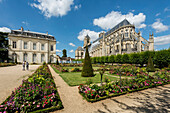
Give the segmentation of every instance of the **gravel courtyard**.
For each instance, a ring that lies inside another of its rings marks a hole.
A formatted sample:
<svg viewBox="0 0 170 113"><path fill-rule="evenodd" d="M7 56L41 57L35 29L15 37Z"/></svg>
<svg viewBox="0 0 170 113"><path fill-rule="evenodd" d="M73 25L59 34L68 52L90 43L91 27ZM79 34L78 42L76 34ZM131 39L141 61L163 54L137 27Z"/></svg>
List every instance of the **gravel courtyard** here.
<svg viewBox="0 0 170 113"><path fill-rule="evenodd" d="M11 93L14 89L15 88L16 88L20 85L21 85L23 79L25 79L35 71L39 66L40 65L30 65L30 69L28 71L26 70L27 71L22 71L22 65L15 65L17 66L1 67L0 68L0 103L2 103Z"/></svg>

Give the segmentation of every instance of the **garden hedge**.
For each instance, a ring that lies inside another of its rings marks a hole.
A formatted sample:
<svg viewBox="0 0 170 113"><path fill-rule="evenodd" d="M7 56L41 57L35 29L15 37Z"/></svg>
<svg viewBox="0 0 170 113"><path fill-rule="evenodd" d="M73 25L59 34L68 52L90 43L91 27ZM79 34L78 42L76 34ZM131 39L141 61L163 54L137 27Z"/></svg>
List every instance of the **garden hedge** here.
<svg viewBox="0 0 170 113"><path fill-rule="evenodd" d="M141 64L139 65L143 66L143 64L147 64L148 62L149 57L150 55L152 59L154 64L158 67L160 68L167 67L170 65L170 48L168 49L157 51L146 51L138 53L135 53L120 55L121 54L108 56L96 57L92 57L91 59L93 64L99 63L103 64L104 63L124 63L137 64Z"/></svg>

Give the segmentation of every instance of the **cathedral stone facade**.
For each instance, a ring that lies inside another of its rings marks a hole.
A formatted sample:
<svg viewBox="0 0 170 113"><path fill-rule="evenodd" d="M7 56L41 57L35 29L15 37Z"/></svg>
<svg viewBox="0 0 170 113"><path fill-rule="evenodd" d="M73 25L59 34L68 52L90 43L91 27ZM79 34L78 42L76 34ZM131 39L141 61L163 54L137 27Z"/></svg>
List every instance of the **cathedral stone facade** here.
<svg viewBox="0 0 170 113"><path fill-rule="evenodd" d="M94 43L90 43L90 37L87 35L84 40L84 44L82 48L84 50L85 47L88 46L90 55L92 57L110 56L111 55L123 54L128 53L126 54L140 52L149 50L150 51L154 50L154 41L153 32L152 35L149 35L149 40L147 40L142 37L140 32L135 32L135 26L131 24L130 23L127 19L125 19L107 32L103 32L99 34L99 38L94 41L92 42ZM84 54L80 54L83 56L75 57L77 59L83 58ZM79 52L78 49L75 52L76 55Z"/></svg>
<svg viewBox="0 0 170 113"><path fill-rule="evenodd" d="M12 30L10 34L8 36L9 39L8 39L10 47L9 48L9 56L13 61L14 63L16 60L21 63L24 61L26 61L30 63L39 63L48 62L55 63L56 61L56 41L54 37L55 36L50 35L47 33L41 33L29 31L25 31L22 26L20 30Z"/></svg>

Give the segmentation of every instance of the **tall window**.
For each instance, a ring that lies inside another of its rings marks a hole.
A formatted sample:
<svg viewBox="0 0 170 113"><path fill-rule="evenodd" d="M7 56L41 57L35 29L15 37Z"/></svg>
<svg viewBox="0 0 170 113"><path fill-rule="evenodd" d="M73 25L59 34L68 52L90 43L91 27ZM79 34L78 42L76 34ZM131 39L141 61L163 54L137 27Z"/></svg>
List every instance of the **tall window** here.
<svg viewBox="0 0 170 113"><path fill-rule="evenodd" d="M41 50L44 50L44 44L41 44Z"/></svg>
<svg viewBox="0 0 170 113"><path fill-rule="evenodd" d="M51 45L51 51L53 51L53 45Z"/></svg>
<svg viewBox="0 0 170 113"><path fill-rule="evenodd" d="M16 41L13 41L13 48L16 48Z"/></svg>
<svg viewBox="0 0 170 113"><path fill-rule="evenodd" d="M36 61L36 54L33 54L33 63L37 62Z"/></svg>
<svg viewBox="0 0 170 113"><path fill-rule="evenodd" d="M125 37L128 37L128 33L125 33Z"/></svg>
<svg viewBox="0 0 170 113"><path fill-rule="evenodd" d="M24 42L24 49L27 49L27 42Z"/></svg>
<svg viewBox="0 0 170 113"><path fill-rule="evenodd" d="M44 54L41 54L41 62L44 62Z"/></svg>
<svg viewBox="0 0 170 113"><path fill-rule="evenodd" d="M36 50L36 43L33 43L33 50Z"/></svg>
<svg viewBox="0 0 170 113"><path fill-rule="evenodd" d="M27 53L24 53L23 61L27 61Z"/></svg>

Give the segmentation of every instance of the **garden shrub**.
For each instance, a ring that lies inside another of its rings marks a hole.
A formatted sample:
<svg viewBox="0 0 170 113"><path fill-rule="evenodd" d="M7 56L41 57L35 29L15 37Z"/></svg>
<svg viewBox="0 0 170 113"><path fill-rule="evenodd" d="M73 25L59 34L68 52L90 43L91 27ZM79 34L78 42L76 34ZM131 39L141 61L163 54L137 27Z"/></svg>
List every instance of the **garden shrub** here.
<svg viewBox="0 0 170 113"><path fill-rule="evenodd" d="M148 71L146 72L154 72L155 70L153 62L151 56L149 56L148 62L146 70Z"/></svg>
<svg viewBox="0 0 170 113"><path fill-rule="evenodd" d="M116 56L112 55L108 57L110 58L108 59L109 63L112 63L112 66L115 61L115 57Z"/></svg>
<svg viewBox="0 0 170 113"><path fill-rule="evenodd" d="M123 54L122 57L122 63L129 63L129 55L127 54Z"/></svg>
<svg viewBox="0 0 170 113"><path fill-rule="evenodd" d="M159 68L168 67L169 64L170 66L170 49L166 50L164 50L156 51L155 54L154 62Z"/></svg>
<svg viewBox="0 0 170 113"><path fill-rule="evenodd" d="M110 57L106 56L104 58L104 63L108 63L109 61L108 62L109 58Z"/></svg>
<svg viewBox="0 0 170 113"><path fill-rule="evenodd" d="M121 63L122 57L122 55L118 54L117 56L116 54L116 59L115 59L117 63Z"/></svg>
<svg viewBox="0 0 170 113"><path fill-rule="evenodd" d="M94 76L93 70L92 66L91 61L88 50L88 47L86 47L86 51L85 56L83 67L81 75L83 77L90 77Z"/></svg>

